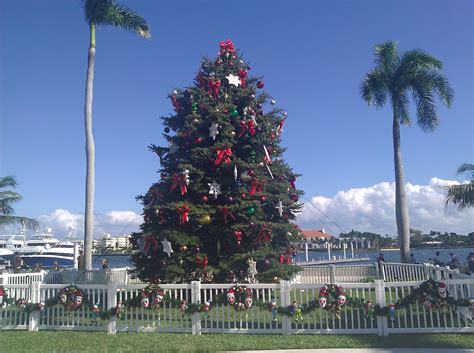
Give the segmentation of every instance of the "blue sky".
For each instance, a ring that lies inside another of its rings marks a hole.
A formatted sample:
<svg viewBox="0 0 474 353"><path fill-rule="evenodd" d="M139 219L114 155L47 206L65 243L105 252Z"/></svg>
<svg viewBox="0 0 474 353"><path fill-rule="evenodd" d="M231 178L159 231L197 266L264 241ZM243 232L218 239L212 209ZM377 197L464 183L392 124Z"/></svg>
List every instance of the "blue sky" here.
<svg viewBox="0 0 474 353"><path fill-rule="evenodd" d="M157 179L158 159L146 148L150 143L163 144L161 123L158 117L173 112L167 94L175 88L191 84L203 55L216 56L219 40L232 39L253 67L251 74L264 76L266 89L289 114L282 143L288 147L285 158L295 171L303 174L297 186L305 191L307 197L324 209L324 199L336 203L337 196L353 190L376 190L375 186L393 182L393 168L390 107L378 110L367 106L359 96L359 85L365 73L373 67L373 48L376 43L391 39L399 41L399 51L420 47L444 62L444 71L456 93L455 105L449 110L439 105L441 124L435 132L425 134L415 125L402 129L402 148L407 182L417 186L430 186L436 193L441 180L462 180L454 174L460 162L473 162L473 5L469 0L433 1L180 1L122 0L123 4L130 6L145 17L151 26L153 39L146 40L114 28L100 28L97 34L97 55L94 94L94 129L96 148L96 186L95 209L99 217L115 211L127 212L128 218L141 213L141 206L133 197L144 192ZM84 207L85 162L83 110L88 41L88 29L84 21L80 1L0 0L0 175L16 175L24 200L16 206L17 213L50 222L48 216L60 209L79 220ZM470 210L459 214L441 210L449 213L455 220L444 228L474 231ZM301 222L305 227L321 228L327 221L308 210ZM345 230L359 224L343 214L329 214ZM444 225L415 216L415 225L426 230ZM383 232L385 226L375 227L372 221L376 216L373 212L363 226ZM347 206L347 213L357 214L357 201ZM414 211L430 201L425 198L412 206ZM128 230L126 224L112 217L111 221ZM391 233L395 225L386 224L386 232Z"/></svg>

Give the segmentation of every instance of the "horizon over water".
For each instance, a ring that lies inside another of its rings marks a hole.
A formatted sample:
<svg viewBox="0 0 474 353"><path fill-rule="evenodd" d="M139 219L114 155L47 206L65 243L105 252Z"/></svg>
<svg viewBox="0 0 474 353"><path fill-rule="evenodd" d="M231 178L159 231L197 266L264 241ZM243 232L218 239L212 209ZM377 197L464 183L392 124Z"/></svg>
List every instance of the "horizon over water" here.
<svg viewBox="0 0 474 353"><path fill-rule="evenodd" d="M462 264L466 264L466 259L470 252L474 252L474 247L469 247L467 248L433 248L415 249L411 251L418 263L427 263L430 258L434 258L436 251L440 251L440 255L441 261L446 263L451 260L449 253L452 252L457 256ZM109 268L114 268L133 267L130 262L131 256L129 255L93 255L93 262L92 264L94 269L101 269L101 260L106 257L109 261ZM361 258L366 257L371 259L370 261L353 263L354 265L368 263L373 263L380 252L376 250L371 251L367 250L359 250L354 252L354 256ZM398 249L382 250L386 262L400 262L400 254ZM327 260L327 251L309 251L309 259L320 260ZM336 258L343 257L343 251L337 250L331 250L331 256L336 256ZM304 261L305 257L305 252L298 252L295 258L298 261ZM351 253L350 250L346 252L347 258L351 258Z"/></svg>

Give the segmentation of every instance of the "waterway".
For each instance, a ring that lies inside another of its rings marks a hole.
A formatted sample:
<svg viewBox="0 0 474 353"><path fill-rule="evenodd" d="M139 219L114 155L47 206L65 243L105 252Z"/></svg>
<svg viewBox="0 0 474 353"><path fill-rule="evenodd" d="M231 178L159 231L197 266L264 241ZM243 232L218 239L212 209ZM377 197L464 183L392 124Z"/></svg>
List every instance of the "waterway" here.
<svg viewBox="0 0 474 353"><path fill-rule="evenodd" d="M457 255L462 264L466 263L467 256L472 252L474 253L474 247L468 248L434 248L416 249L412 251L417 262L420 263L427 263L429 259L434 257L436 251L440 251L440 257L441 261L446 262L450 261L449 253L453 253ZM101 260L106 257L109 261L109 268L115 268L132 267L130 260L130 255L108 255L104 256L100 255L93 255L93 269L101 269ZM396 250L386 250L382 251L386 262L400 262L400 252ZM354 255L361 258L370 258L372 264L379 254L379 251L359 250ZM311 251L309 253L309 259L320 260L327 260L328 256L327 252ZM343 252L338 250L331 250L331 256L336 256L336 258L343 257ZM305 257L304 252L298 252L295 261L304 261ZM346 256L350 259L351 255L350 250L346 252Z"/></svg>

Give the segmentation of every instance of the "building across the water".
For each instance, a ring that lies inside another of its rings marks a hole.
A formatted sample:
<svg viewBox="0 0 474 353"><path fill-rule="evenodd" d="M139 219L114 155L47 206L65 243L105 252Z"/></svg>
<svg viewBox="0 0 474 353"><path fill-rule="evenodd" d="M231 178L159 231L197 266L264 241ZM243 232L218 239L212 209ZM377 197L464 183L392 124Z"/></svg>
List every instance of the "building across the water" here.
<svg viewBox="0 0 474 353"><path fill-rule="evenodd" d="M130 239L131 235L123 235L112 237L111 234L104 234L102 237L93 241L93 247L96 252L128 252L131 248Z"/></svg>
<svg viewBox="0 0 474 353"><path fill-rule="evenodd" d="M303 243L307 243L308 245L308 249L322 249L326 247L325 244L329 242L333 237L333 236L325 232L325 231L324 227L322 230L303 230Z"/></svg>

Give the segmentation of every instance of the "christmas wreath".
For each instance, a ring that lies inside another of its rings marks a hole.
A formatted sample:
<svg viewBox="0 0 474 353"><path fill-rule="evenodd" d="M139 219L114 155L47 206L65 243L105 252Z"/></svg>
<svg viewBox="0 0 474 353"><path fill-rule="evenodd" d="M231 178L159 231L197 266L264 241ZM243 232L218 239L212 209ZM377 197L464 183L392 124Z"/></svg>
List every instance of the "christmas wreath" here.
<svg viewBox="0 0 474 353"><path fill-rule="evenodd" d="M63 305L66 310L70 310L74 311L79 309L82 305L85 300L85 295L83 291L73 284L69 286L64 288L60 290L56 298L55 302L49 304L54 304L58 303Z"/></svg>
<svg viewBox="0 0 474 353"><path fill-rule="evenodd" d="M253 303L253 299L252 290L244 286L234 286L228 290L226 295L228 304L232 305L236 311L240 311L247 310L251 308Z"/></svg>
<svg viewBox="0 0 474 353"><path fill-rule="evenodd" d="M149 309L153 309L159 311L162 303L165 296L165 292L161 288L154 284L151 284L142 290L141 295L141 304L143 308Z"/></svg>
<svg viewBox="0 0 474 353"><path fill-rule="evenodd" d="M320 289L319 294L319 300L318 298L319 307L325 310L334 313L339 319L342 308L346 303L347 299L346 294L343 290L341 286L332 284L330 285L326 285Z"/></svg>

